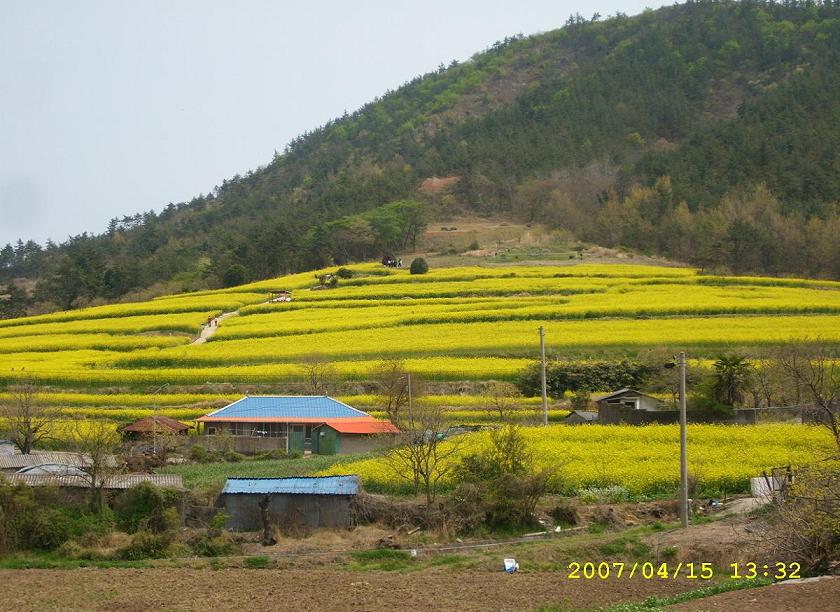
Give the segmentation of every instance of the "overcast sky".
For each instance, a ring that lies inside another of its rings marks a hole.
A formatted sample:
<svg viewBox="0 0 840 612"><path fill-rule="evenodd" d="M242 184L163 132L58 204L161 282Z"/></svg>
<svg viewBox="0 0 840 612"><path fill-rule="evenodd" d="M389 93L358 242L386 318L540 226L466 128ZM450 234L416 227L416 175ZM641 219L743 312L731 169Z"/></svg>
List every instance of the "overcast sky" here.
<svg viewBox="0 0 840 612"><path fill-rule="evenodd" d="M454 59L463 60L509 34L542 32L560 27L571 13L635 14L661 3L630 0L561 1L541 0L415 0L269 2L73 0L0 0L0 245L21 238L64 240L72 234L103 231L111 218L162 207L209 191L223 179L265 164L295 136L362 105L378 95Z"/></svg>

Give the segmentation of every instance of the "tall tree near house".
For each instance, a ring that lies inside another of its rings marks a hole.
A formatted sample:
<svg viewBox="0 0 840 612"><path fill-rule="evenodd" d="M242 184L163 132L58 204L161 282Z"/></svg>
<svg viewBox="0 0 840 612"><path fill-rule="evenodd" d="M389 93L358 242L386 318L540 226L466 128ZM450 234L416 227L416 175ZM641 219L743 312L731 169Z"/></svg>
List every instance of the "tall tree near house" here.
<svg viewBox="0 0 840 612"><path fill-rule="evenodd" d="M396 358L382 359L371 371L371 377L377 387L379 400L388 419L396 424L400 419L404 410L409 405L409 382L410 376L406 369L403 361ZM417 390L419 381L415 381L415 387L411 390Z"/></svg>
<svg viewBox="0 0 840 612"><path fill-rule="evenodd" d="M445 407L420 404L402 412L399 419L394 422L401 431L396 445L387 455L388 464L399 477L411 483L414 495L424 492L429 512L437 496L441 481L456 468L456 459L463 442L462 436L456 436L445 439L443 435L447 425Z"/></svg>
<svg viewBox="0 0 840 612"><path fill-rule="evenodd" d="M779 349L777 361L780 367L792 383L796 385L802 395L802 399L811 404L809 411L816 421L825 426L832 435L840 454L840 363L837 352L824 343L817 342L809 345L802 343L791 343Z"/></svg>
<svg viewBox="0 0 840 612"><path fill-rule="evenodd" d="M486 392L487 406L488 411L495 416L498 416L499 421L503 423L509 420L516 405L516 399L519 395L518 391L514 385L510 383L495 381L491 383Z"/></svg>
<svg viewBox="0 0 840 612"><path fill-rule="evenodd" d="M37 443L50 438L55 417L47 412L38 400L38 388L34 380L28 380L9 388L10 398L5 406L0 407L0 414L5 422L10 437L22 454L30 454Z"/></svg>
<svg viewBox="0 0 840 612"><path fill-rule="evenodd" d="M103 508L103 492L107 477L119 472L120 468L115 456L120 448L120 438L111 421L104 420L76 418L74 422L74 437L76 450L81 457L90 493L89 503L93 512L100 513Z"/></svg>
<svg viewBox="0 0 840 612"><path fill-rule="evenodd" d="M302 365L304 372L304 389L306 394L311 395L328 395L331 389L335 385L337 377L337 373L333 364L326 359L323 355L317 354L312 354L306 359Z"/></svg>

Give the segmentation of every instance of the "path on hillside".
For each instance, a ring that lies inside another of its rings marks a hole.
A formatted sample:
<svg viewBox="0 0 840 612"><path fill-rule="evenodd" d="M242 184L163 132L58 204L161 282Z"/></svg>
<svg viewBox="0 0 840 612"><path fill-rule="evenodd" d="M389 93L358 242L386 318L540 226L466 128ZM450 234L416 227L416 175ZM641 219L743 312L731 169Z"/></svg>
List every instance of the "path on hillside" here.
<svg viewBox="0 0 840 612"><path fill-rule="evenodd" d="M196 345L203 344L217 332L219 327L218 326L222 321L228 318L239 315L239 311L234 311L230 312L226 312L215 318L216 324L214 325L205 325L203 326L199 335L191 344Z"/></svg>

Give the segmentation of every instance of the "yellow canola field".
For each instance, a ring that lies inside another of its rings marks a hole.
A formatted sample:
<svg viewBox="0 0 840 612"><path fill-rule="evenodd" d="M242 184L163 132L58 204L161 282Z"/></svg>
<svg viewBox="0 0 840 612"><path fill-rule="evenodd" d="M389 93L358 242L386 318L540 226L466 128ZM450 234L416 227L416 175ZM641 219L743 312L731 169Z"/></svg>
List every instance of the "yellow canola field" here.
<svg viewBox="0 0 840 612"><path fill-rule="evenodd" d="M368 359L391 355L410 358L418 355L479 356L511 356L522 357L535 355L537 321L520 321L432 324L377 328L364 331L345 331L305 334L298 342L286 337L276 337L210 342L204 345L155 350L138 351L117 361L116 366L125 368L165 366L248 364L302 360L314 353L333 360ZM810 336L833 342L840 341L838 317L826 315L807 316L691 317L663 319L615 319L550 321L545 324L548 350L554 352L652 346L725 347L767 345Z"/></svg>
<svg viewBox="0 0 840 612"><path fill-rule="evenodd" d="M364 380L379 357L396 356L408 359L408 367L419 376L436 380L510 380L538 354L537 327L546 325L548 353L566 357L624 355L646 347L687 348L696 357L716 356L718 352L811 337L840 343L840 283L797 279L702 276L694 269L624 265L586 265L470 267L434 269L425 275L410 275L406 269L393 270L374 264L348 266L362 276L340 280L337 289L309 291L318 273L308 272L227 289L171 296L140 303L111 305L0 322L0 384L33 377L59 391L64 387L94 391L97 386L142 391L155 384L204 385L293 382L302 379L303 363L314 353L333 363L341 377ZM209 343L187 346L189 338L160 335L172 332L195 332L208 315L241 308L241 316L226 319ZM294 289L293 303L266 304L270 290Z"/></svg>
<svg viewBox="0 0 840 612"><path fill-rule="evenodd" d="M634 286L620 285L604 293L548 297L486 298L482 301L438 304L428 300L416 305L413 300L392 300L379 305L374 301L366 301L367 306L351 309L339 305L314 311L294 302L295 308L239 317L226 323L213 338L214 342L223 340L363 329L387 326L401 326L437 323L465 323L522 320L548 321L552 320L650 316L748 314L840 313L840 292L814 289L779 287L734 287L696 286L688 290L670 285Z"/></svg>
<svg viewBox="0 0 840 612"><path fill-rule="evenodd" d="M85 319L4 327L0 327L0 341L4 347L6 338L65 334L88 334L97 333L120 334L133 334L155 332L182 332L192 334L197 333L213 312L187 312L166 314L130 316L95 319ZM33 342L39 341L33 338Z"/></svg>
<svg viewBox="0 0 840 612"><path fill-rule="evenodd" d="M224 293L196 293L165 297L143 302L115 304L13 319L0 320L0 328L86 319L98 319L146 315L166 315L183 312L212 312L216 314L227 311L234 311L246 305L264 302L269 298L267 293L240 292Z"/></svg>
<svg viewBox="0 0 840 612"><path fill-rule="evenodd" d="M115 386L148 387L166 382L175 385L209 385L244 384L290 382L300 382L304 377L304 367L297 363L275 363L259 365L202 367L163 367L130 369L98 366L95 359L29 360L22 362L0 359L0 383L10 383L32 379L46 385L74 388L92 388L100 386ZM406 368L418 376L430 380L510 380L533 360L523 358L444 357L405 359ZM337 375L350 380L366 380L378 359L338 361L334 364ZM103 361L113 361L116 353L103 353ZM88 367L84 363L95 364ZM68 358L76 353L70 352Z"/></svg>
<svg viewBox="0 0 840 612"><path fill-rule="evenodd" d="M529 448L533 451L538 469L548 469L552 474L551 487L554 492L571 494L585 487L616 485L624 486L634 495L676 494L679 482L679 429L677 425L598 425L576 426L554 425L547 428L535 427L523 429ZM828 457L834 449L826 429L813 426L778 424L763 424L752 426L711 425L688 425L689 470L698 476L701 490L707 494L736 493L749 491L749 478L761 475L762 470L789 465L799 465ZM409 492L408 483L398 477L384 456L340 465L324 471L320 474L359 474L366 488L372 491ZM488 442L488 433L466 434L460 455L481 450ZM443 485L452 486L451 479Z"/></svg>
<svg viewBox="0 0 840 612"><path fill-rule="evenodd" d="M0 349L3 353L36 352L50 353L90 349L112 351L131 351L136 349L172 347L188 343L189 339L182 336L168 336L152 335L144 336L122 335L114 335L102 333L68 334L45 335L4 338L0 342Z"/></svg>

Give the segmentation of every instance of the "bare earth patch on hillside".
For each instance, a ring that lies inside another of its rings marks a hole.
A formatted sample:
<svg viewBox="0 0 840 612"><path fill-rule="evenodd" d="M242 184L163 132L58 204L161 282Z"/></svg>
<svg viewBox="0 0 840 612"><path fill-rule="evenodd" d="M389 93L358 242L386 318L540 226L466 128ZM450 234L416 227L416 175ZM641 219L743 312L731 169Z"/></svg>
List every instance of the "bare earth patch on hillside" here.
<svg viewBox="0 0 840 612"><path fill-rule="evenodd" d="M584 263L656 265L663 266L680 266L685 265L662 258L644 255L596 245L587 246L580 257L573 247L578 243L561 232L552 231L538 224L527 224L501 219L484 219L468 217L431 222L419 241L417 252L425 257L433 268L461 266L560 265L573 265ZM474 242L478 244L479 249L470 249Z"/></svg>

